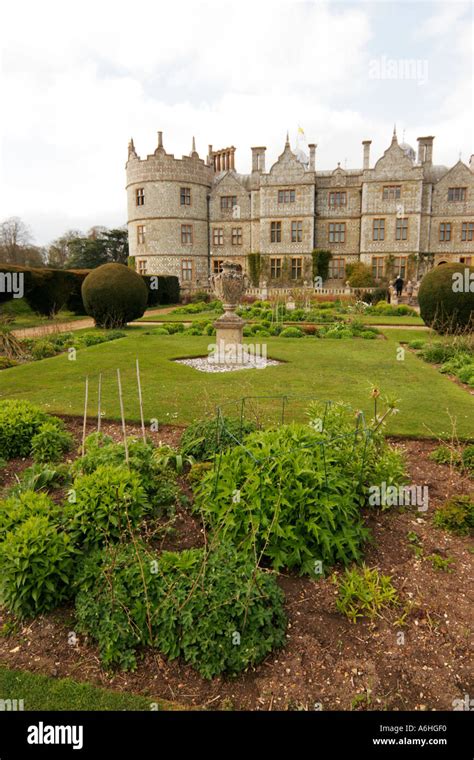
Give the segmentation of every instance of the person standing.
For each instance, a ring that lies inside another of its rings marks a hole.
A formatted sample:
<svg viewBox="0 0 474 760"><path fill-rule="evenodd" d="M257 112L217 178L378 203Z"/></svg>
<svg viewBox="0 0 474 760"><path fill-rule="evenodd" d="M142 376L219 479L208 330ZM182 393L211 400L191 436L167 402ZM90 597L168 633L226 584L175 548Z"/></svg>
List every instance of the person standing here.
<svg viewBox="0 0 474 760"><path fill-rule="evenodd" d="M394 285L397 297L399 298L402 294L404 282L404 281L399 273L394 283Z"/></svg>

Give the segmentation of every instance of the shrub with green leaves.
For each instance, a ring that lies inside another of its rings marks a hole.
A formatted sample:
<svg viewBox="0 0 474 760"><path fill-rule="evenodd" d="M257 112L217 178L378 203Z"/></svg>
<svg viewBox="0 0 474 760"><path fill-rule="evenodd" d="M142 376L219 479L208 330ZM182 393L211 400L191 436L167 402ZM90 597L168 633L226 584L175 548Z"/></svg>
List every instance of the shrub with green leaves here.
<svg viewBox="0 0 474 760"><path fill-rule="evenodd" d="M36 360L40 360L48 358L55 356L59 353L60 349L54 345L53 341L45 340L36 340L33 346L31 352L32 357Z"/></svg>
<svg viewBox="0 0 474 760"><path fill-rule="evenodd" d="M7 533L14 530L24 522L31 516L45 516L54 520L56 519L59 513L58 509L54 503L48 495L42 492L35 492L30 490L22 492L16 495L11 495L0 501L0 541L4 540Z"/></svg>
<svg viewBox="0 0 474 760"><path fill-rule="evenodd" d="M76 543L86 549L117 541L124 537L129 538L131 530L135 529L140 521L149 509L149 504L139 474L123 466L102 465L89 475L80 475L73 481L65 511L67 526Z"/></svg>
<svg viewBox="0 0 474 760"><path fill-rule="evenodd" d="M16 485L12 486L8 491L8 495L18 495L28 491L49 491L60 486L69 481L70 477L68 464L55 465L34 463L35 464L23 470Z"/></svg>
<svg viewBox="0 0 474 760"><path fill-rule="evenodd" d="M165 464L160 449L156 449L151 442L145 442L141 439L129 438L127 442L129 460L128 465L130 469L140 475L141 484L145 491L151 507L167 512L172 512L178 495L178 488L176 482L176 475L167 459ZM122 466L126 463L124 443L117 443L109 436L98 433L93 433L85 439L85 456L76 459L71 468L74 473L92 474L101 465Z"/></svg>
<svg viewBox="0 0 474 760"><path fill-rule="evenodd" d="M463 536L472 535L474 531L474 497L471 495L454 495L439 508L435 511L433 520L435 525L450 532Z"/></svg>
<svg viewBox="0 0 474 760"><path fill-rule="evenodd" d="M34 460L39 463L57 462L63 457L66 452L72 448L74 441L73 437L65 429L63 424L47 421L41 425L38 431L31 441L31 447Z"/></svg>
<svg viewBox="0 0 474 760"><path fill-rule="evenodd" d="M27 457L31 452L31 440L38 431L41 425L48 419L48 415L40 409L29 402L20 400L6 400L0 402L0 456L8 460L17 457Z"/></svg>
<svg viewBox="0 0 474 760"><path fill-rule="evenodd" d="M474 474L474 443L465 447L462 452L462 467L466 470L471 474Z"/></svg>
<svg viewBox="0 0 474 760"><path fill-rule="evenodd" d="M364 617L373 618L380 614L382 610L399 603L398 594L391 581L391 577L387 575L381 575L376 568L370 569L364 565L362 568L346 569L343 575L339 577L335 576L334 581L337 587L337 595L336 606L339 612L347 616L351 622L355 623L358 618Z"/></svg>
<svg viewBox="0 0 474 760"><path fill-rule="evenodd" d="M209 525L215 532L249 552L263 553L275 569L296 568L302 573L320 573L318 562L322 562L324 571L337 562L347 563L361 558L362 545L369 535L360 514L360 507L365 503L368 487L385 482L387 486L403 482L403 460L399 452L389 449L380 432L356 430L353 410L344 410L341 404L321 410L315 404L310 411L310 425L292 424L250 434L243 445L226 451L203 478L196 490L196 505Z"/></svg>
<svg viewBox="0 0 474 760"><path fill-rule="evenodd" d="M420 339L416 339L409 342L408 345L409 348L415 350L421 350L425 345L425 341Z"/></svg>
<svg viewBox="0 0 474 760"><path fill-rule="evenodd" d="M275 648L284 645L286 621L283 605L284 596L272 574L256 568L251 560L242 556L230 547L220 546L206 553L204 549L193 549L177 552L150 553L144 546L135 544L94 553L85 560L77 582L79 592L75 603L80 629L97 639L104 666L118 665L124 668L134 668L136 664L136 650L141 645L151 645L170 659L181 657L207 679L223 673L233 675L257 664Z"/></svg>
<svg viewBox="0 0 474 760"><path fill-rule="evenodd" d="M421 349L422 358L429 363L442 363L446 362L456 354L456 348L451 344L439 342L427 344Z"/></svg>
<svg viewBox="0 0 474 760"><path fill-rule="evenodd" d="M280 332L280 337L285 338L299 338L304 337L304 332L296 327L287 327Z"/></svg>
<svg viewBox="0 0 474 760"><path fill-rule="evenodd" d="M50 610L59 604L69 596L71 579L74 565L72 543L67 533L58 530L57 525L44 514L35 514L20 523L14 530L8 532L0 545L0 604L21 617L30 617Z"/></svg>
<svg viewBox="0 0 474 760"><path fill-rule="evenodd" d="M255 424L249 421L242 421L222 416L218 422L218 419L198 421L187 427L181 438L181 450L183 454L191 456L198 461L204 461L212 459L220 450L232 447L244 440L247 435L256 429Z"/></svg>
<svg viewBox="0 0 474 760"><path fill-rule="evenodd" d="M432 451L429 455L429 459L439 464L458 465L461 461L461 456L458 450L455 448L444 445L441 445Z"/></svg>

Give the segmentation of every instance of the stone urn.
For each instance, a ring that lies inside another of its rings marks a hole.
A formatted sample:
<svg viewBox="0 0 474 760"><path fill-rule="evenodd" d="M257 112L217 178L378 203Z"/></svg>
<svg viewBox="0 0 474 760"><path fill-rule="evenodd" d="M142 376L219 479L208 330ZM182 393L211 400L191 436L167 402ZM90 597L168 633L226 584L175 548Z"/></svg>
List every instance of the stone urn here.
<svg viewBox="0 0 474 760"><path fill-rule="evenodd" d="M245 290L245 278L240 266L229 262L224 262L220 273L212 277L212 287L219 299L223 301L224 314L218 318L214 324L216 328L216 337L217 351L220 362L229 363L229 357L236 356L235 346L242 346L244 320L234 312L237 307Z"/></svg>

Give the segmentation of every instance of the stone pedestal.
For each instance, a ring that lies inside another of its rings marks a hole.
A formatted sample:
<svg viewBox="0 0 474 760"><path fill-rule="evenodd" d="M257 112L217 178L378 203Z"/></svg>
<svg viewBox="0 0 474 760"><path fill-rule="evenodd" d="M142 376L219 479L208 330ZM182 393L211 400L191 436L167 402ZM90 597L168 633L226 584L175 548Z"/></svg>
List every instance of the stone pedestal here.
<svg viewBox="0 0 474 760"><path fill-rule="evenodd" d="M217 362L222 363L232 363L234 357L234 361L238 361L236 347L242 347L244 320L232 311L226 311L223 315L216 320L214 324L216 328Z"/></svg>

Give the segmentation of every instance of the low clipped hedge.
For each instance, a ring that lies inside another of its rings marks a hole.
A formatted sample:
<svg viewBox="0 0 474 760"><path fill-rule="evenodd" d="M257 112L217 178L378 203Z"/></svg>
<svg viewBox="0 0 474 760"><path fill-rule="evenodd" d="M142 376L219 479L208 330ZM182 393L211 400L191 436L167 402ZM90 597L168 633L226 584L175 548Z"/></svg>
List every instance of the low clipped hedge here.
<svg viewBox="0 0 474 760"><path fill-rule="evenodd" d="M125 326L128 322L143 316L147 305L148 291L143 278L125 265L115 263L103 265L91 271L83 282L81 292L84 305L87 313L94 318L96 326L108 329Z"/></svg>
<svg viewBox="0 0 474 760"><path fill-rule="evenodd" d="M426 324L440 333L448 333L458 331L472 325L474 318L474 266L469 266L461 263L440 265L426 274L422 280L418 295L421 316ZM470 280L465 281L465 273Z"/></svg>

